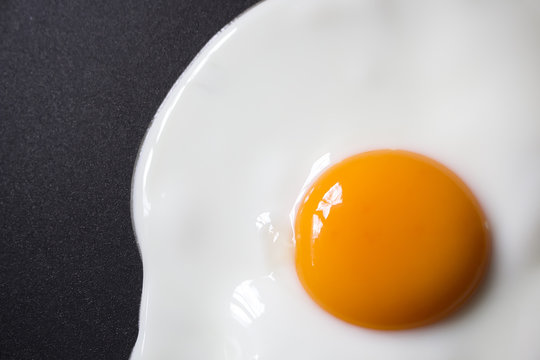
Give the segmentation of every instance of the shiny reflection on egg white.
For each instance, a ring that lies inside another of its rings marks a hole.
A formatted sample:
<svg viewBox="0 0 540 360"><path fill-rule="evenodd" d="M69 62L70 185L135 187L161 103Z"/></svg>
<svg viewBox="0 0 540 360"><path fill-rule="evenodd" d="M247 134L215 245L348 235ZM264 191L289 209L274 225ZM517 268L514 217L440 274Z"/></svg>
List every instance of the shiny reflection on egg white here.
<svg viewBox="0 0 540 360"><path fill-rule="evenodd" d="M243 282L235 288L230 305L230 311L233 318L244 327L251 325L256 319L262 316L265 310L265 305L261 300L259 291L253 284L253 280L249 280Z"/></svg>
<svg viewBox="0 0 540 360"><path fill-rule="evenodd" d="M260 357L254 331L258 323L265 315L267 311L267 305L261 295L265 286L274 285L276 281L273 273L252 279L243 281L234 288L229 304L229 310L230 322L228 328L228 333L226 338L224 351L226 360L255 360L260 359Z"/></svg>

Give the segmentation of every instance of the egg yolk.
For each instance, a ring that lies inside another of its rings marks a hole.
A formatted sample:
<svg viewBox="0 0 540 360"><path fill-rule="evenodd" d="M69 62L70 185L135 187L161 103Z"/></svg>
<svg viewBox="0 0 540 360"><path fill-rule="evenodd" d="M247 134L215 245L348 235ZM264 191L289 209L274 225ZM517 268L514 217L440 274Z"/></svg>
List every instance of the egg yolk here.
<svg viewBox="0 0 540 360"><path fill-rule="evenodd" d="M436 161L411 152L390 150L379 150L364 153L351 157L329 168L308 189L295 217L296 266L299 279L310 296L324 309L335 316L353 324L375 329L390 330L404 329L425 325L441 319L464 303L478 286L486 270L490 253L490 239L484 214L472 193L456 175Z"/></svg>

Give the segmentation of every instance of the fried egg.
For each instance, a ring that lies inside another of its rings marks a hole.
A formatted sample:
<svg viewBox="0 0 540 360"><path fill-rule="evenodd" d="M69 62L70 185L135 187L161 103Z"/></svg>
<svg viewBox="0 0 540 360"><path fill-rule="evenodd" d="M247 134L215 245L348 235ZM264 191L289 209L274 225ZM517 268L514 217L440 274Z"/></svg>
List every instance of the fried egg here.
<svg viewBox="0 0 540 360"><path fill-rule="evenodd" d="M144 269L139 335L131 359L273 360L302 359L439 360L508 359L535 360L540 358L540 168L540 9L537 1L494 1L265 0L214 36L173 87L150 125L135 168L132 196L133 221Z"/></svg>

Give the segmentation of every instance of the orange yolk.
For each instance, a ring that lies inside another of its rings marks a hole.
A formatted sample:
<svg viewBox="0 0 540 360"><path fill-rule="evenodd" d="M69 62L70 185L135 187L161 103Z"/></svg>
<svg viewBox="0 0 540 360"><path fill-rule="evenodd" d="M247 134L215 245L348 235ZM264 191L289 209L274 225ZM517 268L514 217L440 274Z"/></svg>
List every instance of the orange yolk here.
<svg viewBox="0 0 540 360"><path fill-rule="evenodd" d="M329 313L348 322L370 328L388 330L404 329L425 325L441 319L464 303L478 286L486 270L490 252L490 239L484 215L472 193L458 177L442 165L426 157L406 151L380 150L360 154L349 158L328 169L309 188L300 206L295 220L296 266L299 279L312 298Z"/></svg>

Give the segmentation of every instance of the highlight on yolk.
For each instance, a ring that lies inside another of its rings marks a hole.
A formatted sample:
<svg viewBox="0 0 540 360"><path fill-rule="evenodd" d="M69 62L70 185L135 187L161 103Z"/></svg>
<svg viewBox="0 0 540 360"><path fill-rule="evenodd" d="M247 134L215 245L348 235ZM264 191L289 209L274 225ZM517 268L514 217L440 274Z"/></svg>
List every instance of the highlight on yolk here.
<svg viewBox="0 0 540 360"><path fill-rule="evenodd" d="M299 207L295 220L296 266L299 279L310 296L324 309L335 316L350 323L374 329L391 330L405 329L429 324L444 317L464 303L478 286L486 270L490 253L490 239L484 214L472 193L456 175L442 165L428 158L411 152L396 150L379 150L359 154L330 167L309 188Z"/></svg>

